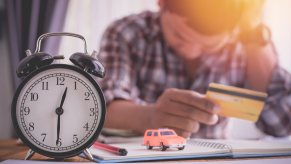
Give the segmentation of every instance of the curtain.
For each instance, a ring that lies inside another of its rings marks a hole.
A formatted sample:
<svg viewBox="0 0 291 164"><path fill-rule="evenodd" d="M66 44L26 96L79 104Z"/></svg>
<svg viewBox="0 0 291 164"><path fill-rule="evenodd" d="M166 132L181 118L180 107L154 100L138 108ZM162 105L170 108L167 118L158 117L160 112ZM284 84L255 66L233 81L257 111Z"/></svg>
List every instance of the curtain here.
<svg viewBox="0 0 291 164"><path fill-rule="evenodd" d="M25 50L29 49L33 52L35 48L37 38L42 34L48 32L58 32L62 31L63 23L65 19L66 11L68 4L68 0L5 0L6 14L7 18L8 40L10 59L11 63L11 67L13 79L13 89L15 90L21 80L17 78L16 73L15 74L19 61L25 57ZM59 41L58 43L59 38L54 38L44 42L43 51L49 51L49 53L56 53L58 50Z"/></svg>

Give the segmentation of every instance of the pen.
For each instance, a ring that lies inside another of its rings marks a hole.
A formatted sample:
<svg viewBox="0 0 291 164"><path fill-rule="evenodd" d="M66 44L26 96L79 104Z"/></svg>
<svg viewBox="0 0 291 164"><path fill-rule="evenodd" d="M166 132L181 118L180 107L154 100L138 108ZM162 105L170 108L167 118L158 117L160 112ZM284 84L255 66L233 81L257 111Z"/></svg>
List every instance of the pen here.
<svg viewBox="0 0 291 164"><path fill-rule="evenodd" d="M93 144L94 147L99 149L108 151L115 154L122 156L126 156L128 152L127 151L126 149L122 148L120 148L106 144L101 143L97 141Z"/></svg>

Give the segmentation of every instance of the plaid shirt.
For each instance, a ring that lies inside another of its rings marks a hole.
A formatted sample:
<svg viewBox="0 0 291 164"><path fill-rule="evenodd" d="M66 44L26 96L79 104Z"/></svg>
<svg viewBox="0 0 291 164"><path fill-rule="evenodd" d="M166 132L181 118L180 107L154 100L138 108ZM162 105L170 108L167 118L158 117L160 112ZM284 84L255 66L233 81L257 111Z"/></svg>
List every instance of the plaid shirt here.
<svg viewBox="0 0 291 164"><path fill-rule="evenodd" d="M126 17L113 23L106 31L101 41L100 53L100 57L104 64L107 72L105 78L100 83L104 93L107 103L117 99L129 100L138 104L146 104L155 102L165 89L170 88L189 89L200 93L205 94L209 83L213 82L240 87L246 87L246 58L241 44L237 43L233 43L226 46L217 54L204 54L199 57L200 63L196 72L192 78L187 77L183 62L167 44L161 30L159 13L148 12L144 12L139 14ZM276 136L282 136L289 135L291 131L291 76L286 71L277 66L272 74L272 78L267 90L269 96L267 100L263 111L260 118L256 124L263 132ZM198 133L193 134L192 137L215 138L224 138L228 137L228 119L221 117L217 125L211 126L202 124Z"/></svg>

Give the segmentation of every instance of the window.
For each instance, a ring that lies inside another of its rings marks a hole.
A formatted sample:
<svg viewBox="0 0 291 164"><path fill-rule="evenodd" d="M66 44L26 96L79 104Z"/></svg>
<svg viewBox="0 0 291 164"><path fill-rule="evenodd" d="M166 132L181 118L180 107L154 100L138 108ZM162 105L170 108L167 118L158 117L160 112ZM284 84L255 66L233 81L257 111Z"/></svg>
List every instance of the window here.
<svg viewBox="0 0 291 164"><path fill-rule="evenodd" d="M141 12L147 10L154 11L158 11L157 0L121 0L88 0L80 2L79 0L70 0L64 27L64 31L69 32L77 33L83 35L87 41L88 49L88 53L91 54L93 50L99 51L100 40L106 28L114 21L128 15ZM59 51L60 54L64 54L66 58L66 62L69 62L70 55L76 52L84 52L84 46L81 40L75 39L70 38L72 37L61 37L61 43Z"/></svg>
<svg viewBox="0 0 291 164"><path fill-rule="evenodd" d="M147 136L151 136L152 135L152 131L148 131L150 132L147 132Z"/></svg>
<svg viewBox="0 0 291 164"><path fill-rule="evenodd" d="M154 136L158 136L158 132L154 132Z"/></svg>

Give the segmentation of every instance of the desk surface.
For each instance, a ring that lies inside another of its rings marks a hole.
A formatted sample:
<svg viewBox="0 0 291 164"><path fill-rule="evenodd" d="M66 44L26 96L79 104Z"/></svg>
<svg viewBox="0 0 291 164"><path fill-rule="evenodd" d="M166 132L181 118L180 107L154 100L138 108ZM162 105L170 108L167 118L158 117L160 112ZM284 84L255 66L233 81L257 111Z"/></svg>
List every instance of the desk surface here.
<svg viewBox="0 0 291 164"><path fill-rule="evenodd" d="M29 149L27 146L21 145L17 143L15 139L8 139L4 140L0 140L0 162L6 160L10 159L23 160L26 154ZM205 162L216 162L220 163L220 162L224 163L225 162L227 163L232 161L234 162L235 161L241 163L248 163L254 160L271 159L271 160L275 159L279 159L290 158L291 161L291 157L289 156L287 157L280 157L258 158L254 158L234 159L219 159L199 160L186 160L189 162L200 162L204 163ZM74 157L63 160L66 162L89 162L89 161L83 158L77 157ZM52 160L52 159L41 155L36 153L32 158L32 160Z"/></svg>
<svg viewBox="0 0 291 164"><path fill-rule="evenodd" d="M9 139L5 140L0 140L0 162L9 159L17 159L21 160L25 157L27 152L29 149L28 147L23 145L17 144L16 140L14 139ZM89 162L86 159L78 157L73 157L71 158L66 159L63 161L73 162L71 161L80 162ZM51 158L46 157L36 153L32 158L32 160L48 160Z"/></svg>

